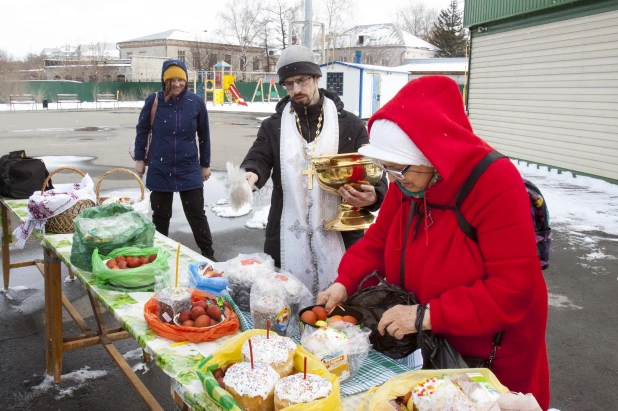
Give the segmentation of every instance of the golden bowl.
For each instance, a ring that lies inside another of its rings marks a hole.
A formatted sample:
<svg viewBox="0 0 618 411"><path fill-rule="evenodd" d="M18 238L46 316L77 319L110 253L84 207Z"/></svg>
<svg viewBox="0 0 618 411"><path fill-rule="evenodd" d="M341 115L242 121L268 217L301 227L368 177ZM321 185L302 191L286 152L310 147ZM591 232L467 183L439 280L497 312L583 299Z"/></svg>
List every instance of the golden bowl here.
<svg viewBox="0 0 618 411"><path fill-rule="evenodd" d="M350 185L361 192L360 185L375 185L382 176L382 170L372 162L372 160L357 153L347 153L338 155L314 157L312 161L315 170L318 183L322 189L331 194L338 195L338 190L345 185ZM361 207L355 207L342 200L337 215L323 225L324 229L331 231L342 231L365 230L375 221L374 215Z"/></svg>

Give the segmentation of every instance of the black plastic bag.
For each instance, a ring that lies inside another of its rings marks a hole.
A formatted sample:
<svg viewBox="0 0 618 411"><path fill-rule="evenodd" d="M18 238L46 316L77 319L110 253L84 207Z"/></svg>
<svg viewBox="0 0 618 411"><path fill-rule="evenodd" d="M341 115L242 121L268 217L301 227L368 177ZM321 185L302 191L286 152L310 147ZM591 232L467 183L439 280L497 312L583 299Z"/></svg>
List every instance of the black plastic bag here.
<svg viewBox="0 0 618 411"><path fill-rule="evenodd" d="M416 328L420 331L416 333L417 342L417 346L421 347L421 351L423 358L423 369L454 369L469 368L469 366L455 348L442 336L438 334L434 334L428 331L422 331L422 327L425 311L427 307L423 305L418 305L417 309Z"/></svg>
<svg viewBox="0 0 618 411"><path fill-rule="evenodd" d="M0 161L0 195L18 199L27 199L35 192L41 190L42 185L49 174L43 161L44 160L27 157L24 150L10 152L8 155L1 156ZM50 179L47 183L46 190L54 189Z"/></svg>
<svg viewBox="0 0 618 411"><path fill-rule="evenodd" d="M418 304L417 300L414 294L407 291L398 286L387 284L381 276L374 272L362 280L357 292L346 301L345 305L362 312L364 316L364 327L370 328L371 332L369 339L375 350L395 359L403 358L415 351L417 347L416 336L413 334L407 334L401 341L387 333L383 336L378 332L378 324L385 311L397 305L414 305ZM380 284L362 289L363 284L372 277L378 278Z"/></svg>

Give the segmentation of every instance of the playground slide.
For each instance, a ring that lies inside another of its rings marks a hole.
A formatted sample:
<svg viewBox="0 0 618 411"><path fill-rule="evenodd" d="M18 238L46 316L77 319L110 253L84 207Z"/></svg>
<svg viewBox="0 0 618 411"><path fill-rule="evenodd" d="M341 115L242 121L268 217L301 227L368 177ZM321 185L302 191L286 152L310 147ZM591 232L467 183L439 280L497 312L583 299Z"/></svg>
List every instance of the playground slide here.
<svg viewBox="0 0 618 411"><path fill-rule="evenodd" d="M229 90L231 93L237 104L245 106L249 105L245 102L240 93L233 83L229 85Z"/></svg>

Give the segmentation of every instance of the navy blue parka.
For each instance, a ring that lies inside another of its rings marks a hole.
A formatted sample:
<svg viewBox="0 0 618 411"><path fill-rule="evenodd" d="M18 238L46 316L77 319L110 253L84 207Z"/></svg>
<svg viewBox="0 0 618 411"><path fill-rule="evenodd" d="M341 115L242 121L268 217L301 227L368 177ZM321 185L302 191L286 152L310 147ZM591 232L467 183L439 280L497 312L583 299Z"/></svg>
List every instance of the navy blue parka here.
<svg viewBox="0 0 618 411"><path fill-rule="evenodd" d="M176 65L180 67L187 73L187 69L184 63L178 60L168 60L163 63L162 74L163 91L154 93L147 97L136 127L135 160L144 160L148 134L150 130L150 115L156 94L158 94L158 104L154 121L152 128L153 132L150 150L146 187L151 191L166 192L174 192L185 191L203 187L201 167L210 167L210 135L207 109L203 98L185 88L176 99L171 98L166 103L164 99L164 90L163 73L170 65ZM196 143L196 132L198 137Z"/></svg>

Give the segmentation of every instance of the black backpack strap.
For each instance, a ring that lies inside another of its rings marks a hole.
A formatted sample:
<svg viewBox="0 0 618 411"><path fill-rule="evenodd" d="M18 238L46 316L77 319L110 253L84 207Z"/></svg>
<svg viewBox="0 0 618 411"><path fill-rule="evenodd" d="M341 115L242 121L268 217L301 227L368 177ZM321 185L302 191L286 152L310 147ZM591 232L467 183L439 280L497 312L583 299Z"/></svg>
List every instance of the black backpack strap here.
<svg viewBox="0 0 618 411"><path fill-rule="evenodd" d="M496 151L492 151L485 156L473 169L457 195L455 205L455 210L460 228L469 238L478 243L478 237L475 229L464 217L460 210L460 206L467 197L481 176L490 165L496 161L506 156Z"/></svg>

